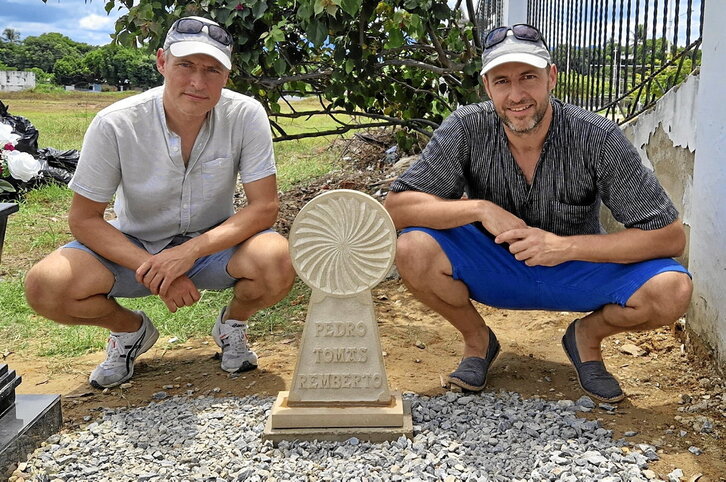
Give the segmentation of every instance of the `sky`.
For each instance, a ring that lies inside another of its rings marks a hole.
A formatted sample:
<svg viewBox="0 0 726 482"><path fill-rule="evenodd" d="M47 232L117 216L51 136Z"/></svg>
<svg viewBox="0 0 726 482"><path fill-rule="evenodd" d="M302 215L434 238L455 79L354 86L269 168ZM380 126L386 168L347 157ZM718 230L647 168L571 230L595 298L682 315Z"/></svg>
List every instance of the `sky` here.
<svg viewBox="0 0 726 482"><path fill-rule="evenodd" d="M104 45L110 42L110 34L114 32L115 20L127 10L120 9L117 5L108 16L104 10L105 0L47 0L47 4L40 0L0 0L0 33L7 28L12 28L21 34L21 38L39 35L46 32L59 32L76 41L96 45ZM668 0L670 13L674 11L674 3L678 1L681 5L680 11L679 42L685 35L685 25L686 9L688 0ZM692 18L695 33L697 33L701 0L690 0L694 11ZM632 8L631 15L632 31L636 23L642 23L642 19L635 20L635 7ZM640 15L644 16L643 4L649 0L636 0L641 6ZM663 6L661 2L658 15L662 15ZM670 32L667 38L673 38ZM656 22L663 21L659 17ZM608 8L608 15L612 14ZM478 5L478 0L473 3Z"/></svg>
<svg viewBox="0 0 726 482"><path fill-rule="evenodd" d="M0 33L9 27L20 33L22 39L48 32L59 32L75 41L95 45L105 45L111 41L110 34L113 33L116 19L127 11L124 7L121 11L117 5L108 15L104 8L106 2L102 0L47 0L46 4L41 0L0 0Z"/></svg>

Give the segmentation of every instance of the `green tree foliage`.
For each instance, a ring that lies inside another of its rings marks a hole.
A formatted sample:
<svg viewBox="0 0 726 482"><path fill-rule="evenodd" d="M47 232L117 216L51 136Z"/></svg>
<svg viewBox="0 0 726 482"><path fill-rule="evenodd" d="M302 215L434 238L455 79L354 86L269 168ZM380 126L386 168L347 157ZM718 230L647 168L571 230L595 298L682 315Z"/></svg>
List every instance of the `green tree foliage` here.
<svg viewBox="0 0 726 482"><path fill-rule="evenodd" d="M2 63L9 67L13 67L16 65L17 53L20 47L20 46L14 43L10 42L0 39L0 63Z"/></svg>
<svg viewBox="0 0 726 482"><path fill-rule="evenodd" d="M148 88L159 84L161 78L156 69L155 62L155 56L146 50L120 46L115 44L110 44L91 51L83 57L83 66L87 70L90 81L106 83L119 86L131 86Z"/></svg>
<svg viewBox="0 0 726 482"><path fill-rule="evenodd" d="M84 58L77 54L72 54L57 60L53 67L53 72L57 83L61 85L67 85L92 81L89 70L84 63Z"/></svg>
<svg viewBox="0 0 726 482"><path fill-rule="evenodd" d="M403 125L428 135L449 112L460 104L479 100L483 92L479 87L478 72L480 65L477 36L472 23L463 19L461 9L451 9L445 0L140 0L106 0L106 11L122 5L130 9L117 23L115 39L122 44L131 46L146 43L155 48L162 46L166 31L177 18L190 15L204 16L215 20L227 28L235 39L231 84L234 89L252 95L261 101L271 114L279 114L279 101L283 95L318 96L321 101L319 110L284 115L303 116L322 113L333 116L339 113L355 114L363 125ZM280 140L294 138L273 122L276 138ZM351 127L342 122L337 132L343 132Z"/></svg>
<svg viewBox="0 0 726 482"><path fill-rule="evenodd" d="M17 52L14 66L21 70L36 66L46 72L52 72L54 66L57 60L70 55L76 55L81 56L95 47L87 44L76 42L65 36L59 33L45 33L38 36L32 36L25 38Z"/></svg>
<svg viewBox="0 0 726 482"><path fill-rule="evenodd" d="M19 33L11 29L7 29L0 37L0 68L16 70L31 70L36 72L36 78L39 83L54 81L62 85L90 82L107 83L112 85L137 88L148 88L159 84L161 78L156 69L154 55L147 49L140 49L111 44L99 47L77 42L59 33L48 33L18 41Z"/></svg>

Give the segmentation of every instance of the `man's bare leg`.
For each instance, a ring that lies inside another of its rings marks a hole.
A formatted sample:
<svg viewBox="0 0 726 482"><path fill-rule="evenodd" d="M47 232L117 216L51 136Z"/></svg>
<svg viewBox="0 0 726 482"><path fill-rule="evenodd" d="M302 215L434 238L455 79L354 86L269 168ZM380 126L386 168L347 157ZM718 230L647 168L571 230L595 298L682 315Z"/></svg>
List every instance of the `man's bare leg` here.
<svg viewBox="0 0 726 482"><path fill-rule="evenodd" d="M212 330L214 341L222 348L221 368L231 373L252 370L258 366L258 358L255 352L250 349L247 337L247 319L258 311L276 303L286 296L293 284L295 275L290 259L287 240L276 233L261 233L244 242L230 260L227 266L228 273L240 280L235 284L233 298L230 303L221 313Z"/></svg>
<svg viewBox="0 0 726 482"><path fill-rule="evenodd" d="M607 305L583 318L576 325L576 335L578 351L582 361L602 360L601 349L601 341L607 337L621 332L650 330L673 323L686 312L691 299L692 283L688 275L681 272L664 272L653 277L634 293L627 302L625 307L613 304Z"/></svg>
<svg viewBox="0 0 726 482"><path fill-rule="evenodd" d="M114 299L110 299L105 295L112 289L114 282L114 275L107 269L92 255L82 250L71 248L63 248L55 251L32 267L28 272L25 279L25 294L29 305L39 314L58 323L73 325L91 325L103 327L115 332L135 332L141 325L141 319L136 313L121 306Z"/></svg>
<svg viewBox="0 0 726 482"><path fill-rule="evenodd" d="M470 301L468 288L463 282L453 279L451 263L437 242L429 235L420 231L410 231L400 236L397 243L396 264L404 283L415 297L447 320L464 336L464 347L463 358L472 357L486 358L489 339L489 333L484 320Z"/></svg>
<svg viewBox="0 0 726 482"><path fill-rule="evenodd" d="M246 320L259 310L273 305L283 299L291 289L295 278L295 274L289 254L287 239L276 233L262 233L251 238L242 245L233 256L228 264L228 273L239 280L234 287L234 296L227 309L225 318L237 320Z"/></svg>
<svg viewBox="0 0 726 482"><path fill-rule="evenodd" d="M114 276L92 255L76 248L61 248L42 260L29 271L25 280L25 292L29 305L39 314L59 323L74 325L92 325L108 328L111 332L107 346L105 360L96 367L89 377L89 384L99 389L116 386L128 380L133 376L135 359L151 348L158 338L158 332L146 315L128 310L106 295L113 288Z"/></svg>

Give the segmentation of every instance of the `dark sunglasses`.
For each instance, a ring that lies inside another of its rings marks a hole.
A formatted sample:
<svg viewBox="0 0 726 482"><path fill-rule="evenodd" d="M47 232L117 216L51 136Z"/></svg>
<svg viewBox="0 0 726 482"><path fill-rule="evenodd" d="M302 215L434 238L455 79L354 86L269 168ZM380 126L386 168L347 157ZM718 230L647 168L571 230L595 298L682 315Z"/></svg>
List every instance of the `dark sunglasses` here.
<svg viewBox="0 0 726 482"><path fill-rule="evenodd" d="M177 32L184 34L199 34L206 25L209 37L218 42L226 46L232 45L232 36L223 28L217 25L206 23L196 19L187 18L185 19L180 19L175 23L174 28Z"/></svg>
<svg viewBox="0 0 726 482"><path fill-rule="evenodd" d="M547 45L542 35L538 29L528 24L516 24L510 27L506 26L498 27L490 31L485 38L484 43L484 49L488 49L504 41L507 36L508 31L512 31L515 38L522 40L533 42L537 42L542 41L546 48Z"/></svg>

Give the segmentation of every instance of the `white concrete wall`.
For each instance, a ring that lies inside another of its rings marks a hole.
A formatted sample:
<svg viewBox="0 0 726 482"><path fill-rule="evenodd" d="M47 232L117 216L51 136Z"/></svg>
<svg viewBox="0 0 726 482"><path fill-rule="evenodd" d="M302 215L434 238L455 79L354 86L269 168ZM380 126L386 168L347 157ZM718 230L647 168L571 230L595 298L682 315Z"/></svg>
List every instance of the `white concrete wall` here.
<svg viewBox="0 0 726 482"><path fill-rule="evenodd" d="M623 132L639 152L644 165L653 170L679 212L689 236L693 207L693 174L696 144L696 101L698 93L699 75L691 75L681 84L673 88L657 101L655 106L623 126ZM607 231L612 232L622 228L607 211L603 213L602 222ZM678 261L689 267L689 245Z"/></svg>
<svg viewBox="0 0 726 482"><path fill-rule="evenodd" d="M0 71L0 91L17 91L31 89L36 86L35 72L13 71Z"/></svg>
<svg viewBox="0 0 726 482"><path fill-rule="evenodd" d="M695 344L701 343L713 352L720 367L726 370L726 162L726 90L723 82L726 75L726 34L723 27L726 23L726 2L706 1L705 7L703 33L701 78L696 108L696 154L693 184L693 207L691 214L690 267L694 277L694 294L688 317L687 329Z"/></svg>

